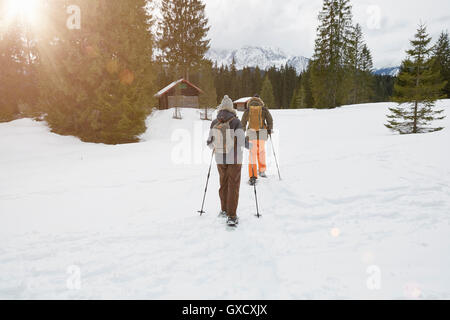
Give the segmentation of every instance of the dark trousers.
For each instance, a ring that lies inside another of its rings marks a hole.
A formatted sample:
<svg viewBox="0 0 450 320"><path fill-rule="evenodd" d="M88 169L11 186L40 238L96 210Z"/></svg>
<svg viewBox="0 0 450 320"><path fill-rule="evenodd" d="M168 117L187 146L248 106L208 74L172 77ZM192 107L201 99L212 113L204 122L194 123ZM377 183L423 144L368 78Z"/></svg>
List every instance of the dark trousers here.
<svg viewBox="0 0 450 320"><path fill-rule="evenodd" d="M221 201L221 207L222 211L226 211L229 217L235 218L238 205L240 185L241 179L241 172L242 164L221 164L217 165L220 176L220 186L219 193Z"/></svg>

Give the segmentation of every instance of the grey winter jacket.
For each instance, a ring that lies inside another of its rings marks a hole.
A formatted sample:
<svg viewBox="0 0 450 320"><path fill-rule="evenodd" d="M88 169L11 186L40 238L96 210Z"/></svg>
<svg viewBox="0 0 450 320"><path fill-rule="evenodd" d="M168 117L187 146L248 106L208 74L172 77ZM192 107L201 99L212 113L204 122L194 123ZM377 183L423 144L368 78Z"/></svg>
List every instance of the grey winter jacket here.
<svg viewBox="0 0 450 320"><path fill-rule="evenodd" d="M225 122L230 121L229 125L231 130L232 130L231 134L234 139L234 146L231 151L227 154L215 154L217 164L243 164L243 148L246 147L248 148L248 143L246 146L246 141L245 134L241 122L237 116L233 113L227 110L220 110L216 119L211 124L207 146L212 147L214 137L212 130L218 122Z"/></svg>

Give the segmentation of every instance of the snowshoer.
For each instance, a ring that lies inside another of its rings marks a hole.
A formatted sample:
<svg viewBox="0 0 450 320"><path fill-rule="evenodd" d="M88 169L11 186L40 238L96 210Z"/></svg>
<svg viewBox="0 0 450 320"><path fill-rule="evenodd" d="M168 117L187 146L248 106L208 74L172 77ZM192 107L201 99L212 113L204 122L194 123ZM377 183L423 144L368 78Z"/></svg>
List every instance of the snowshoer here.
<svg viewBox="0 0 450 320"><path fill-rule="evenodd" d="M241 122L238 118L231 99L226 94L218 108L217 118L212 122L208 139L207 144L210 148L215 150L215 155L220 178L220 185L219 194L221 201L221 216L228 217L227 224L230 226L236 226L238 222L237 211L239 196L243 155L243 148L246 143L245 134L242 127Z"/></svg>
<svg viewBox="0 0 450 320"><path fill-rule="evenodd" d="M256 183L259 174L260 177L266 178L266 157L265 144L272 132L273 128L273 119L268 109L258 95L256 95L248 101L246 110L241 120L243 128L247 131L247 136L252 146L249 158L249 178L250 176L249 184L252 185Z"/></svg>

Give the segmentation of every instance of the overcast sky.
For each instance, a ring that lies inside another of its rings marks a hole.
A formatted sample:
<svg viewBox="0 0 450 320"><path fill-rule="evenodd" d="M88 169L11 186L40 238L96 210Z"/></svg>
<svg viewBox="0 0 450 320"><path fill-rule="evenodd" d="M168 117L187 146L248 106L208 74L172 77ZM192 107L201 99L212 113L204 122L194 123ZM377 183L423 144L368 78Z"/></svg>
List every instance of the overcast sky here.
<svg viewBox="0 0 450 320"><path fill-rule="evenodd" d="M211 29L209 36L212 40L212 47L220 49L236 49L246 45L278 47L291 54L309 57L313 54L315 34L318 24L317 17L322 5L323 0L205 0L207 13ZM446 29L450 30L450 0L352 0L354 23L361 23L366 41L372 51L374 62L376 68L399 65L404 56L404 51L409 47L409 41L413 36L418 25L421 21L426 23L434 42L442 30Z"/></svg>

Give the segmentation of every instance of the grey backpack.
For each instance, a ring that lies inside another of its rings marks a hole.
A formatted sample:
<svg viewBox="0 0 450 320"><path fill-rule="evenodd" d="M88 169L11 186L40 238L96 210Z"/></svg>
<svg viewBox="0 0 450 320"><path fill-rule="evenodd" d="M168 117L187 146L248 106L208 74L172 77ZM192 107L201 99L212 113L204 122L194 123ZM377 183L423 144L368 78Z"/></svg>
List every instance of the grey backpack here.
<svg viewBox="0 0 450 320"><path fill-rule="evenodd" d="M234 146L234 136L230 127L231 121L236 118L234 117L229 120L225 122L219 122L213 127L212 132L212 136L214 137L213 141L213 145L217 154L227 154L231 151Z"/></svg>

